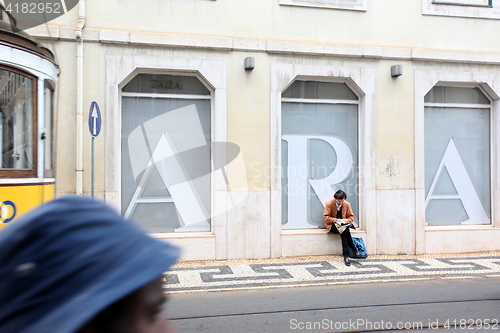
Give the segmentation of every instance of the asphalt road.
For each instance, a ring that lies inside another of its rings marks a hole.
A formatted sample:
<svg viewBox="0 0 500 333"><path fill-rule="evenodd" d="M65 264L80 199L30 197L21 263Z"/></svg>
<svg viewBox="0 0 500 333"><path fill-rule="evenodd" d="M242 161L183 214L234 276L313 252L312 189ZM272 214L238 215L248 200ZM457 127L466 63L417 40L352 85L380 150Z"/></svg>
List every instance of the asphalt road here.
<svg viewBox="0 0 500 333"><path fill-rule="evenodd" d="M400 282L386 282L292 288L198 293L171 294L165 308L165 312L179 333L198 332L216 333L292 332L402 332L404 328L420 332L428 331L453 332L500 332L500 276L487 278L443 279Z"/></svg>

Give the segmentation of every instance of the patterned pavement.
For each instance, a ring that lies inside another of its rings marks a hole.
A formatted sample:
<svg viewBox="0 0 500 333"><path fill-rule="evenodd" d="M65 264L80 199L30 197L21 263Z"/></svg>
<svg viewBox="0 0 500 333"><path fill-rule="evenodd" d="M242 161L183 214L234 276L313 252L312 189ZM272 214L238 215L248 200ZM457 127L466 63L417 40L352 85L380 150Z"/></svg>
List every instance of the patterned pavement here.
<svg viewBox="0 0 500 333"><path fill-rule="evenodd" d="M196 292L303 286L366 282L396 281L426 279L500 276L500 252L476 253L444 255L399 255L395 256L381 255L372 255L365 259L351 259L351 266L345 266L340 255L298 257L258 260L196 261L178 263L169 271L165 274L165 288L169 293Z"/></svg>

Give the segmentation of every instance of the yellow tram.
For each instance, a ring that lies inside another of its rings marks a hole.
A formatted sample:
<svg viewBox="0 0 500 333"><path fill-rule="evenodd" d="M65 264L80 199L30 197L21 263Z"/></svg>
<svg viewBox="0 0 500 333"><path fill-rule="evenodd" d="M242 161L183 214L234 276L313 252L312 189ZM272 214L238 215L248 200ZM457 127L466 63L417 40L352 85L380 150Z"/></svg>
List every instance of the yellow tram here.
<svg viewBox="0 0 500 333"><path fill-rule="evenodd" d="M54 155L54 120L55 100L54 95L58 70L53 54L28 34L15 28L15 19L0 5L0 162L0 229L27 211L44 202L54 198L55 190Z"/></svg>

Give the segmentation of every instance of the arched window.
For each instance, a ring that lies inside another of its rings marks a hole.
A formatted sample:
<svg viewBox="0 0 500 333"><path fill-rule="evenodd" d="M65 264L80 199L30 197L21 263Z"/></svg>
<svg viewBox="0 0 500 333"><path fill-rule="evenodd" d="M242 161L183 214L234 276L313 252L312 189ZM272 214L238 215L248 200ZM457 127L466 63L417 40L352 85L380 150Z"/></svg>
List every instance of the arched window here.
<svg viewBox="0 0 500 333"><path fill-rule="evenodd" d="M424 113L425 127L425 166L426 224L433 225L490 224L491 206L491 189L490 144L491 102L479 87L460 87L436 86L424 97L425 109Z"/></svg>
<svg viewBox="0 0 500 333"><path fill-rule="evenodd" d="M282 94L282 202L282 224L284 229L296 229L324 227L323 212L326 201L332 199L335 192L340 189L346 193L356 215L358 208L358 176L357 172L358 160L358 96L344 83L308 81L294 81Z"/></svg>
<svg viewBox="0 0 500 333"><path fill-rule="evenodd" d="M196 76L147 74L139 74L122 89L121 201L123 215L137 222L152 232L210 231L211 193L211 92Z"/></svg>

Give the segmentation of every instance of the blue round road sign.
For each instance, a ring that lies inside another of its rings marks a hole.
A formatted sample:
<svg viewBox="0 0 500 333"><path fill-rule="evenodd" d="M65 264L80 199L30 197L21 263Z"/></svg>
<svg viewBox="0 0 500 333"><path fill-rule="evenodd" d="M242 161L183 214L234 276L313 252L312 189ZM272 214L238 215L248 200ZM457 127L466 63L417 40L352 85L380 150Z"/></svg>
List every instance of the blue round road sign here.
<svg viewBox="0 0 500 333"><path fill-rule="evenodd" d="M88 119L90 134L94 137L95 137L99 134L101 129L102 119L100 111L98 104L94 101L93 101L90 107L89 114L89 119Z"/></svg>

